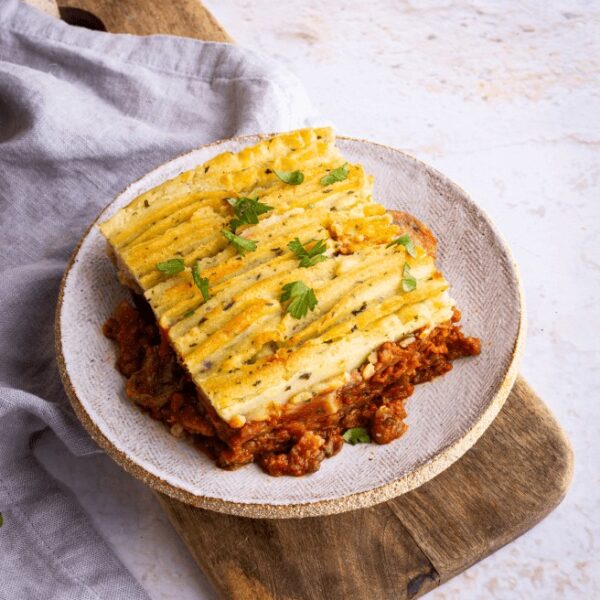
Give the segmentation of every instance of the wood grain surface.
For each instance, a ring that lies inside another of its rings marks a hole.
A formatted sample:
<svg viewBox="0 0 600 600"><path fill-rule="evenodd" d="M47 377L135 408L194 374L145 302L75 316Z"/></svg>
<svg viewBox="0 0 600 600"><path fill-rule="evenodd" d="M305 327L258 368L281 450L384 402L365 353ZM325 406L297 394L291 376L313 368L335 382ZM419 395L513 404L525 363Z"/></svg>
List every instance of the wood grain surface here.
<svg viewBox="0 0 600 600"><path fill-rule="evenodd" d="M477 444L447 470L419 488L386 503L367 509L327 517L281 520L258 520L231 516L194 508L157 493L159 501L194 557L222 597L236 600L377 598L392 599L416 598L444 582L528 530L557 506L565 494L572 476L572 453L567 438L548 410L523 379L519 377L502 411ZM232 41L211 14L197 0L62 0L57 3L64 17L66 8L84 10L97 17L108 31L143 34L168 33L216 41ZM52 15L52 0L27 0L34 5L42 3Z"/></svg>
<svg viewBox="0 0 600 600"><path fill-rule="evenodd" d="M261 599L321 599L333 600L351 598L403 599L415 598L454 576L525 532L550 512L564 497L572 476L572 452L564 434L548 410L523 379L519 378L500 414L476 445L442 474L420 487L391 501L371 508L325 517L277 520L259 520L236 517L197 509L158 494L160 502L197 562L208 576L222 597L240 600Z"/></svg>
<svg viewBox="0 0 600 600"><path fill-rule="evenodd" d="M57 4L54 0L25 0L25 2L54 17L59 17L59 12Z"/></svg>
<svg viewBox="0 0 600 600"><path fill-rule="evenodd" d="M105 30L114 33L128 33L140 35L166 34L190 37L208 41L231 42L232 39L207 9L198 0L57 0L26 0L26 2L39 8L50 14L57 14L57 8L64 20L75 25L87 25L86 13L93 15L102 23Z"/></svg>

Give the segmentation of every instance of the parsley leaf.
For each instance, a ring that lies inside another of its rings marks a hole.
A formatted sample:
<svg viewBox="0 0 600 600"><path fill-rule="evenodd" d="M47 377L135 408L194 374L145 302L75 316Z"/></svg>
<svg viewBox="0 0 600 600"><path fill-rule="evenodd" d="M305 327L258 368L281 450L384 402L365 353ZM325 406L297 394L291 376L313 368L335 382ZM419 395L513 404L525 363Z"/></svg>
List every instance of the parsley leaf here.
<svg viewBox="0 0 600 600"><path fill-rule="evenodd" d="M404 234L387 244L386 248L396 245L401 245L405 247L407 253L412 257L416 257L416 252L414 244L412 240L408 234Z"/></svg>
<svg viewBox="0 0 600 600"><path fill-rule="evenodd" d="M233 207L236 218L230 222L231 231L235 232L238 227L245 224L255 224L259 223L258 216L274 209L273 207L260 202L257 198L240 197L241 198L230 198L226 201Z"/></svg>
<svg viewBox="0 0 600 600"><path fill-rule="evenodd" d="M208 278L201 277L198 267L197 261L192 268L192 276L195 284L202 294L203 298L205 302L210 298L209 291L209 282Z"/></svg>
<svg viewBox="0 0 600 600"><path fill-rule="evenodd" d="M348 163L346 163L338 168L332 170L320 180L321 185L326 186L338 182L345 180L348 176Z"/></svg>
<svg viewBox="0 0 600 600"><path fill-rule="evenodd" d="M405 263L403 269L403 278L401 281L401 285L404 292L409 292L415 290L417 286L417 282L415 278L410 274L410 268L408 264L409 263Z"/></svg>
<svg viewBox="0 0 600 600"><path fill-rule="evenodd" d="M300 319L305 316L310 311L314 310L318 302L314 290L301 281L294 281L283 286L282 290L281 301L284 302L291 300L287 307L286 312L292 315L295 319Z"/></svg>
<svg viewBox="0 0 600 600"><path fill-rule="evenodd" d="M289 172L283 171L274 170L274 172L279 179L284 182L291 185L297 185L301 184L304 180L304 174L298 170Z"/></svg>
<svg viewBox="0 0 600 600"><path fill-rule="evenodd" d="M327 259L328 258L322 254L327 250L324 240L312 240L306 244L309 244L314 241L315 242L310 249L307 250L306 246L301 243L297 236L293 241L289 242L287 246L290 250L296 254L300 262L300 267L307 268L315 265Z"/></svg>
<svg viewBox="0 0 600 600"><path fill-rule="evenodd" d="M184 270L184 263L183 259L178 258L174 258L163 262L158 263L155 265L158 270L170 276L178 274Z"/></svg>
<svg viewBox="0 0 600 600"><path fill-rule="evenodd" d="M222 229L222 233L225 238L234 245L240 255L244 256L246 252L254 252L257 247L257 243L251 240L239 236L226 229Z"/></svg>
<svg viewBox="0 0 600 600"><path fill-rule="evenodd" d="M359 427L351 428L345 431L342 437L344 440L352 445L356 445L358 443L369 443L371 440L370 436L368 432L365 428Z"/></svg>
<svg viewBox="0 0 600 600"><path fill-rule="evenodd" d="M185 312L183 316L184 318L188 318L192 316L195 312L195 310L189 310Z"/></svg>

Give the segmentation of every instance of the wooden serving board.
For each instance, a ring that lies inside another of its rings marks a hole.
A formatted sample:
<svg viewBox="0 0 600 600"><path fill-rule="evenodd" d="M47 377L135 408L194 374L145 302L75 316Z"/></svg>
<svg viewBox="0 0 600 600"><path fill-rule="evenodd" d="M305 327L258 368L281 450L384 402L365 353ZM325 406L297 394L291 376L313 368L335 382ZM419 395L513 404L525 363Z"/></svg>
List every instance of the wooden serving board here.
<svg viewBox="0 0 600 600"><path fill-rule="evenodd" d="M222 597L240 600L319 599L333 600L350 598L413 599L436 587L528 530L556 507L564 496L571 480L573 457L567 438L547 408L520 376L501 412L476 445L442 474L415 490L374 507L332 516L283 520L259 520L226 515L195 508L158 493L158 500L194 557ZM60 15L69 22L112 31L141 34L168 33L215 41L232 41L215 19L197 0L59 0ZM53 0L27 0L50 13L58 14Z"/></svg>
<svg viewBox="0 0 600 600"><path fill-rule="evenodd" d="M305 599L340 600L350 598L413 599L438 586L525 532L551 512L564 497L572 475L572 453L567 439L550 412L522 378L518 379L502 411L473 448L440 475L420 487L393 500L370 508L324 517L276 520L260 520L230 516L195 508L158 494L160 502L197 562L211 580L222 597L240 600Z"/></svg>

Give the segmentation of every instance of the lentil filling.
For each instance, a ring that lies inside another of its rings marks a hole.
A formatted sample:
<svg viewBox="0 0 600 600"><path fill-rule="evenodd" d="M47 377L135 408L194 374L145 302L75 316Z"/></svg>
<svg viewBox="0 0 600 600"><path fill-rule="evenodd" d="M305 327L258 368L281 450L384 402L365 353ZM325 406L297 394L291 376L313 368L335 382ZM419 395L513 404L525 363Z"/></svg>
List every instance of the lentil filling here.
<svg viewBox="0 0 600 600"><path fill-rule="evenodd" d="M126 393L133 402L154 419L163 422L174 436L188 439L213 459L219 467L229 470L255 461L269 475L303 475L318 470L323 460L339 452L344 443L342 435L346 430L359 427L367 430L372 441L384 445L400 437L407 430L405 401L413 393L415 385L426 382L451 370L453 359L480 354L479 339L464 336L459 326L460 314L456 309L452 320L437 327L427 335L419 334L408 340L383 343L359 369L352 372L348 384L340 389L318 395L305 404L285 411L265 421L249 422L239 429L232 428L218 416L206 398L199 392L162 333L149 306L141 296L134 296L134 302L122 301L104 325L104 334L118 345L117 369L127 378ZM331 394L335 395L337 410L331 411Z"/></svg>

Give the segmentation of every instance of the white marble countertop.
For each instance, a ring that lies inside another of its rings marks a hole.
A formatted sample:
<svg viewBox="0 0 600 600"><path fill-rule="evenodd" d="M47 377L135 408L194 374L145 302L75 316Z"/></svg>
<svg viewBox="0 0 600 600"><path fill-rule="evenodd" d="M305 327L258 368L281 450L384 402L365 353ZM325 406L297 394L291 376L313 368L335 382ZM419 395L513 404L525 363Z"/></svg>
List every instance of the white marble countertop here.
<svg viewBox="0 0 600 600"><path fill-rule="evenodd" d="M570 437L576 456L575 477L567 498L546 520L512 543L439 588L428 597L437 600L459 598L600 598L600 490L598 469L600 453L600 241L600 4L590 2L405 0L338 1L210 0L205 2L237 42L278 59L301 78L322 114L334 123L338 132L399 147L430 163L462 186L492 217L513 250L521 270L528 304L529 334L521 372L549 406ZM104 456L76 460L49 435L38 445L38 455L76 493L108 541L154 599L215 599L214 593L172 529L150 491Z"/></svg>

